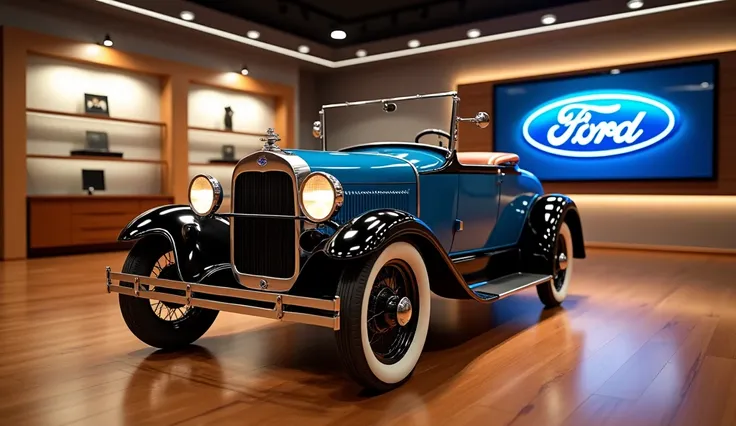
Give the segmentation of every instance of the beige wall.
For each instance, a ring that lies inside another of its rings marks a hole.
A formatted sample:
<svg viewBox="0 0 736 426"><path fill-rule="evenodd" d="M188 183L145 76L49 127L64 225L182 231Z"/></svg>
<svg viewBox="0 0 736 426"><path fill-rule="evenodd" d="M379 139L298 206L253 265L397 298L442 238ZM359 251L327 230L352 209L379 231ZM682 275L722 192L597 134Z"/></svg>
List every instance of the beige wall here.
<svg viewBox="0 0 736 426"><path fill-rule="evenodd" d="M695 8L476 46L445 52L363 66L324 76L317 81L320 97L325 103L456 89L458 84L490 81L662 60L736 50L736 2L724 2ZM667 249L691 248L697 250L708 248L736 251L736 197L694 196L669 196L581 195L569 194L579 202L587 241L594 245L656 247ZM424 107L403 108L399 110L401 119L389 119L381 110L358 108L328 115L327 127L331 147L375 140L411 140L416 132L422 128L446 126L450 106L428 104Z"/></svg>

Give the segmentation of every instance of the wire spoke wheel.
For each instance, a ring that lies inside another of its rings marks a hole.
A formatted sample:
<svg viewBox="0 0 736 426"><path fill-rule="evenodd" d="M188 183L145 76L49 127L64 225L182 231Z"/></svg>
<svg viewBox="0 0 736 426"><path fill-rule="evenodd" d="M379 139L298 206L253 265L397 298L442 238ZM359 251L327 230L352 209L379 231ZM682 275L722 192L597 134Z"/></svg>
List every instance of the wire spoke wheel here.
<svg viewBox="0 0 736 426"><path fill-rule="evenodd" d="M154 314L161 320L173 323L177 323L185 319L191 310L191 307L175 303L151 299L149 301ZM151 277L173 280L178 280L178 275L174 259L173 252L169 251L163 255L157 260L151 273ZM150 286L149 291L169 294L181 296L185 296L185 291L177 290L160 287Z"/></svg>
<svg viewBox="0 0 736 426"><path fill-rule="evenodd" d="M368 310L368 337L371 348L378 360L385 364L394 364L403 358L411 344L416 331L419 306L418 291L416 281L409 266L402 260L394 259L384 265L379 272L376 278L371 292ZM412 317L407 324L402 325L400 320L397 316L397 307L401 301L408 299L413 309Z"/></svg>
<svg viewBox="0 0 736 426"><path fill-rule="evenodd" d="M558 238L556 244L554 274L554 286L557 291L561 290L565 282L566 272L566 264L568 260L568 252L566 239L564 238Z"/></svg>

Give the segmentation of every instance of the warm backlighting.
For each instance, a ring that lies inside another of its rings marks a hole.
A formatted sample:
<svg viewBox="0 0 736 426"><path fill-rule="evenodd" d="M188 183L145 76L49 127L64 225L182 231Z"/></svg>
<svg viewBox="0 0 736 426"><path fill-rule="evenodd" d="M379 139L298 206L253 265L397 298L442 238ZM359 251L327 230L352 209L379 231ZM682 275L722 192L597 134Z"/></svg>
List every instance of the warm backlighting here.
<svg viewBox="0 0 736 426"><path fill-rule="evenodd" d="M333 30L330 35L332 39L338 40L342 40L346 38L347 36L346 32L342 30Z"/></svg>
<svg viewBox="0 0 736 426"><path fill-rule="evenodd" d="M466 34L468 38L476 38L480 36L481 35L481 31L478 29L469 29Z"/></svg>
<svg viewBox="0 0 736 426"><path fill-rule="evenodd" d="M186 21L192 21L195 19L195 15L193 12L189 11L182 11L180 14L181 19L185 20Z"/></svg>
<svg viewBox="0 0 736 426"><path fill-rule="evenodd" d="M253 30L251 30L246 33L246 36L251 39L256 39L260 38L260 32Z"/></svg>
<svg viewBox="0 0 736 426"><path fill-rule="evenodd" d="M308 54L310 51L310 50L309 46L305 45L300 45L297 50L299 50L297 51L304 54Z"/></svg>
<svg viewBox="0 0 736 426"><path fill-rule="evenodd" d="M189 204L196 214L203 216L209 214L214 207L216 198L215 189L209 179L201 175L194 178L190 185L189 194Z"/></svg>
<svg viewBox="0 0 736 426"><path fill-rule="evenodd" d="M309 176L303 185L300 196L304 213L312 220L318 222L324 221L330 218L336 208L337 197L336 188L328 177L320 173L316 173Z"/></svg>
<svg viewBox="0 0 736 426"><path fill-rule="evenodd" d="M541 19L542 24L546 25L550 25L555 23L557 20L556 16L552 14L545 14Z"/></svg>
<svg viewBox="0 0 736 426"><path fill-rule="evenodd" d="M421 45L420 41L416 39L412 39L407 43L408 47L412 48L416 48L420 46Z"/></svg>
<svg viewBox="0 0 736 426"><path fill-rule="evenodd" d="M643 0L629 0L627 3L627 7L630 9L634 10L642 8L644 4Z"/></svg>
<svg viewBox="0 0 736 426"><path fill-rule="evenodd" d="M365 57L367 55L367 51L364 49L360 49L356 51L356 56L360 58L361 57Z"/></svg>

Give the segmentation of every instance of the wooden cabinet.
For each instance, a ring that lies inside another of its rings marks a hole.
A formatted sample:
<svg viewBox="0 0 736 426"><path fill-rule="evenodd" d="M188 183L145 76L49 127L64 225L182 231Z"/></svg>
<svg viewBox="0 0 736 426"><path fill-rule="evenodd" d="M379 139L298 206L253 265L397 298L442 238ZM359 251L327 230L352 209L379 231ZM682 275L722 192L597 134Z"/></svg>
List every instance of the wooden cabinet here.
<svg viewBox="0 0 736 426"><path fill-rule="evenodd" d="M141 213L154 207L172 203L174 198L166 196L30 196L28 200L28 219L29 249L33 250L90 247L102 244L109 245L116 243L118 234L130 221Z"/></svg>

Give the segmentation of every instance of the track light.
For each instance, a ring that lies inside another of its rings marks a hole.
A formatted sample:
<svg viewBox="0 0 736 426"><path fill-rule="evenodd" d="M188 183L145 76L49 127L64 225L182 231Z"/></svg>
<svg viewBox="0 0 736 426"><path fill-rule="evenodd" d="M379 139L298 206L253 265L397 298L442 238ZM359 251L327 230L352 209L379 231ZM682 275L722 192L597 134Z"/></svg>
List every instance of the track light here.
<svg viewBox="0 0 736 426"><path fill-rule="evenodd" d="M180 14L180 18L183 20L188 21L192 21L195 19L195 15L193 12L189 11L182 11Z"/></svg>
<svg viewBox="0 0 736 426"><path fill-rule="evenodd" d="M338 40L342 40L346 38L347 35L345 31L343 30L333 30L330 35L332 39Z"/></svg>
<svg viewBox="0 0 736 426"><path fill-rule="evenodd" d="M556 16L553 14L547 14L543 16L542 16L541 20L542 24L546 25L550 25L555 23L557 20Z"/></svg>
<svg viewBox="0 0 736 426"><path fill-rule="evenodd" d="M420 46L421 45L420 41L416 39L412 39L407 43L408 47L412 48L416 48Z"/></svg>
<svg viewBox="0 0 736 426"><path fill-rule="evenodd" d="M642 0L629 0L627 3L627 8L635 10L635 9L639 9L644 6L644 1Z"/></svg>
<svg viewBox="0 0 736 426"><path fill-rule="evenodd" d="M109 47L113 46L114 43L113 42L108 33L106 35L102 43L104 46Z"/></svg>
<svg viewBox="0 0 736 426"><path fill-rule="evenodd" d="M367 56L367 51L364 49L361 49L357 50L356 53L355 53L357 57L363 57Z"/></svg>
<svg viewBox="0 0 736 426"><path fill-rule="evenodd" d="M299 50L297 51L304 54L308 54L310 52L310 48L306 45L300 45L297 50Z"/></svg>
<svg viewBox="0 0 736 426"><path fill-rule="evenodd" d="M254 39L258 39L260 36L260 32L253 30L251 30L246 33L246 34L248 38Z"/></svg>
<svg viewBox="0 0 736 426"><path fill-rule="evenodd" d="M247 67L245 66L243 66L240 71L240 72L243 76L247 76L249 73L249 71Z"/></svg>
<svg viewBox="0 0 736 426"><path fill-rule="evenodd" d="M478 29L469 29L466 34L468 38L476 38L480 36L481 34L480 30Z"/></svg>

